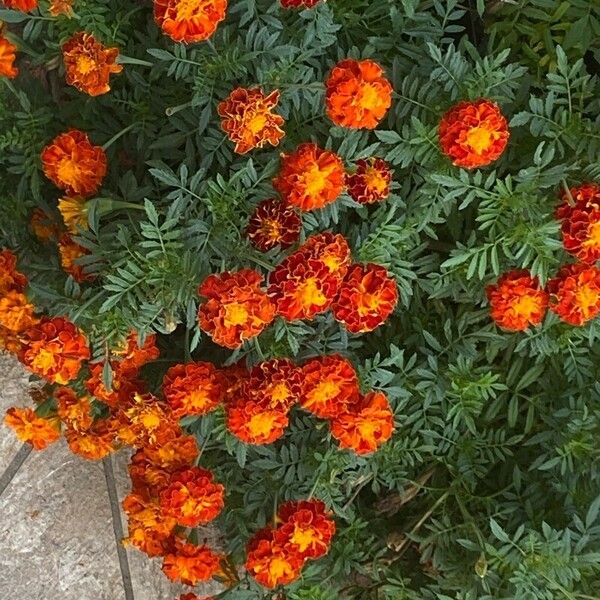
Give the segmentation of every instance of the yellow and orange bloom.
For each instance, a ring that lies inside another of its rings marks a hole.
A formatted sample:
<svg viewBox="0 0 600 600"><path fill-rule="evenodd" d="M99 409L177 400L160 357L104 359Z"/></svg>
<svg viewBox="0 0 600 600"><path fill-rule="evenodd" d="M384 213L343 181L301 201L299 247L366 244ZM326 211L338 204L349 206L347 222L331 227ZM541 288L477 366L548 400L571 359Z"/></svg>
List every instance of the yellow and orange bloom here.
<svg viewBox="0 0 600 600"><path fill-rule="evenodd" d="M257 402L245 400L240 400L226 405L226 422L228 430L239 439L247 444L258 445L270 444L282 437L289 423L287 411L277 408L268 408Z"/></svg>
<svg viewBox="0 0 600 600"><path fill-rule="evenodd" d="M505 150L509 137L508 123L497 104L489 100L481 99L473 102L463 101L449 109L443 116L440 123L438 132L440 145L443 153L451 159L454 165L468 169L472 169L488 165L500 157Z"/></svg>
<svg viewBox="0 0 600 600"><path fill-rule="evenodd" d="M385 78L383 70L376 62L369 60L359 60L347 59L340 62L334 67L325 83L326 91L326 102L327 114L334 124L342 127L374 129L384 117L391 105L391 100L393 89L389 81Z"/></svg>
<svg viewBox="0 0 600 600"><path fill-rule="evenodd" d="M564 248L583 262L592 264L600 259L600 185L592 183L587 183L569 190L570 195L574 204L570 205L571 200L565 191L562 195L563 202L556 211L556 218L561 221L561 228Z"/></svg>
<svg viewBox="0 0 600 600"><path fill-rule="evenodd" d="M76 281L80 283L94 279L94 275L86 274L82 265L78 263L78 259L89 254L88 250L73 240L73 239L68 233L63 234L58 242L58 247L61 264L64 271Z"/></svg>
<svg viewBox="0 0 600 600"><path fill-rule="evenodd" d="M214 482L212 472L199 467L190 467L176 472L171 475L167 487L160 492L160 504L164 514L175 519L179 525L190 527L196 527L201 524L205 524L215 519L224 507L224 486Z"/></svg>
<svg viewBox="0 0 600 600"><path fill-rule="evenodd" d="M348 190L348 194L357 202L363 204L370 204L384 200L390 195L391 172L389 166L383 159L372 157L365 160L358 160L356 171L352 174L347 176L346 183Z"/></svg>
<svg viewBox="0 0 600 600"><path fill-rule="evenodd" d="M266 252L277 246L287 248L296 242L299 238L302 225L301 219L293 207L289 206L285 201L271 198L262 201L257 205L249 220L246 234L252 245L262 252Z"/></svg>
<svg viewBox="0 0 600 600"><path fill-rule="evenodd" d="M185 584L193 586L200 582L209 580L221 571L220 562L223 557L215 552L205 545L194 545L176 538L174 546L164 557L162 569L166 576L173 581L180 581Z"/></svg>
<svg viewBox="0 0 600 600"><path fill-rule="evenodd" d="M19 352L19 359L29 370L52 383L58 383L63 385L76 378L83 362L90 359L90 353L86 337L74 324L63 318L57 317L53 318L43 317L38 324L34 325L23 332L20 337L22 346Z"/></svg>
<svg viewBox="0 0 600 600"><path fill-rule="evenodd" d="M317 416L323 418L332 418L347 410L348 406L357 402L359 398L359 387L357 374L352 364L340 355L335 354L315 358L304 364L302 368L302 388L301 403L302 407Z"/></svg>
<svg viewBox="0 0 600 600"><path fill-rule="evenodd" d="M304 255L306 259L313 259L322 262L330 273L341 283L346 274L351 262L351 254L348 242L344 236L340 234L334 234L328 231L310 236L297 252Z"/></svg>
<svg viewBox="0 0 600 600"><path fill-rule="evenodd" d="M339 294L332 306L334 318L343 323L348 331L355 333L362 333L371 331L383 324L393 311L397 303L398 295L396 283L384 267L371 263L366 264L355 264L350 267L340 288Z"/></svg>
<svg viewBox="0 0 600 600"><path fill-rule="evenodd" d="M2 0L3 5L7 8L24 12L28 12L37 8L38 4L38 0Z"/></svg>
<svg viewBox="0 0 600 600"><path fill-rule="evenodd" d="M120 405L126 405L136 393L143 393L144 387L144 382L136 378L134 374L122 373L118 367L118 363L114 362L111 365L112 374L111 389L109 390L104 386L103 377L104 363L89 364L90 376L85 382L86 388L91 395L109 406L114 408Z"/></svg>
<svg viewBox="0 0 600 600"><path fill-rule="evenodd" d="M16 53L17 47L4 37L0 36L0 76L4 76L12 79L18 76L19 70L14 64L16 60Z"/></svg>
<svg viewBox="0 0 600 600"><path fill-rule="evenodd" d="M78 32L62 45L63 58L65 66L67 84L71 85L80 91L92 96L99 96L110 91L109 81L111 74L121 73L123 66L116 63L119 53L118 48L107 48L97 41L92 34L84 32Z"/></svg>
<svg viewBox="0 0 600 600"><path fill-rule="evenodd" d="M524 331L529 327L538 325L543 321L548 305L548 294L540 287L538 277L532 277L528 270L513 270L502 275L496 284L487 287L486 292L491 308L491 316L498 326L509 331Z"/></svg>
<svg viewBox="0 0 600 600"><path fill-rule="evenodd" d="M113 351L116 357L115 368L122 374L130 376L136 375L142 366L158 358L160 354L160 352L156 344L156 335L152 334L145 336L142 346L139 345L138 334L136 331L132 331L121 346Z"/></svg>
<svg viewBox="0 0 600 600"><path fill-rule="evenodd" d="M266 145L277 146L285 134L281 127L284 123L284 118L273 112L279 100L279 91L275 90L268 95L264 94L260 88L239 88L234 89L227 98L218 104L217 112L221 118L221 127L231 141L235 143L235 153L244 154L255 148L262 148Z"/></svg>
<svg viewBox="0 0 600 600"><path fill-rule="evenodd" d="M563 267L558 273L556 277L548 281L546 289L549 294L549 308L559 316L561 320L575 326L581 326L600 314L600 268L583 264L571 264Z"/></svg>
<svg viewBox="0 0 600 600"><path fill-rule="evenodd" d="M394 428L394 417L386 395L378 390L367 394L359 400L359 402L349 407L348 411L338 416L331 421L331 432L334 438L338 440L341 448L350 449L361 455L374 452L385 442L391 438Z"/></svg>
<svg viewBox="0 0 600 600"><path fill-rule="evenodd" d="M57 238L59 233L58 227L56 225L48 215L41 208L37 208L32 211L29 223L30 228L35 236L39 241L44 243Z"/></svg>
<svg viewBox="0 0 600 600"><path fill-rule="evenodd" d="M1 293L11 290L22 292L28 283L27 277L17 270L17 260L16 256L11 250L3 249L0 253L0 293Z"/></svg>
<svg viewBox="0 0 600 600"><path fill-rule="evenodd" d="M118 449L118 445L115 439L115 434L106 419L98 419L89 429L79 431L67 426L65 430L65 438L71 451L75 454L88 460L101 460Z"/></svg>
<svg viewBox="0 0 600 600"><path fill-rule="evenodd" d="M162 389L165 400L169 403L175 417L180 417L188 415L204 415L216 409L222 401L224 383L221 376L213 364L208 362L193 362L185 364L177 364L170 368L165 375Z"/></svg>
<svg viewBox="0 0 600 600"><path fill-rule="evenodd" d="M73 5L74 0L50 0L50 4L49 9L50 14L55 17L62 15L70 17L74 16Z"/></svg>
<svg viewBox="0 0 600 600"><path fill-rule="evenodd" d="M324 150L312 143L305 143L298 146L294 153L281 155L282 162L279 174L273 179L273 185L287 203L306 211L321 208L335 201L344 189L345 181L345 172L343 163L340 157L332 151Z"/></svg>
<svg viewBox="0 0 600 600"><path fill-rule="evenodd" d="M92 427L93 422L90 399L86 396L79 397L74 390L68 387L60 387L55 391L54 396L56 400L58 416L62 422L74 431L87 431Z"/></svg>
<svg viewBox="0 0 600 600"><path fill-rule="evenodd" d="M41 157L44 173L56 186L65 191L70 195L90 196L97 192L107 171L107 162L106 155L102 147L92 145L86 133L78 130L71 130L56 137L42 152Z"/></svg>
<svg viewBox="0 0 600 600"><path fill-rule="evenodd" d="M242 269L236 272L224 272L217 275L209 275L199 287L199 294L209 299L200 306L198 315L200 328L212 337L213 341L222 346L233 349L239 348L245 341L260 334L272 321L275 315L275 307L261 286L263 278L258 272L248 269Z"/></svg>
<svg viewBox="0 0 600 600"><path fill-rule="evenodd" d="M17 437L22 441L30 444L37 450L42 450L52 443L58 440L60 436L60 421L56 418L44 418L40 417L30 408L18 408L12 407L7 410L4 421L7 426L14 430Z"/></svg>
<svg viewBox="0 0 600 600"><path fill-rule="evenodd" d="M15 336L19 333L27 329L37 323L38 321L34 314L34 308L23 293L16 290L10 290L0 295L0 339L5 335L11 335Z"/></svg>
<svg viewBox="0 0 600 600"><path fill-rule="evenodd" d="M157 24L163 31L167 35L176 42L191 43L203 41L212 36L218 25L226 17L227 0L154 0L154 17Z"/></svg>
<svg viewBox="0 0 600 600"><path fill-rule="evenodd" d="M77 233L79 229L88 229L88 214L89 206L85 198L78 196L67 196L58 200L58 209L62 217L67 230L71 233Z"/></svg>
<svg viewBox="0 0 600 600"><path fill-rule="evenodd" d="M199 450L195 437L190 435L183 435L178 432L174 431L170 438L162 440L161 445L151 445L144 448L142 452L144 457L154 465L172 472L186 466L190 466L199 455Z"/></svg>

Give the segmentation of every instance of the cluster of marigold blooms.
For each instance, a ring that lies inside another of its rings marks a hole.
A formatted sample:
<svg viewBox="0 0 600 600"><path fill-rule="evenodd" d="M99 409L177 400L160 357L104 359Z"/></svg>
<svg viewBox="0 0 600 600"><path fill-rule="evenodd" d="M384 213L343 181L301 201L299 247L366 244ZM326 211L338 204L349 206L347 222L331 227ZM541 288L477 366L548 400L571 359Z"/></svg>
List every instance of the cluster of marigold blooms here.
<svg viewBox="0 0 600 600"><path fill-rule="evenodd" d="M556 211L556 218L560 221L564 249L579 261L562 266L556 275L548 281L545 289L541 287L537 277L532 277L529 271L521 269L505 273L496 284L487 288L487 294L491 307L491 316L500 327L513 331L522 331L543 321L547 308L557 314L562 321L574 326L580 326L600 315L600 270L595 264L600 258L600 186L594 183L585 183L580 186L562 191L561 202Z"/></svg>

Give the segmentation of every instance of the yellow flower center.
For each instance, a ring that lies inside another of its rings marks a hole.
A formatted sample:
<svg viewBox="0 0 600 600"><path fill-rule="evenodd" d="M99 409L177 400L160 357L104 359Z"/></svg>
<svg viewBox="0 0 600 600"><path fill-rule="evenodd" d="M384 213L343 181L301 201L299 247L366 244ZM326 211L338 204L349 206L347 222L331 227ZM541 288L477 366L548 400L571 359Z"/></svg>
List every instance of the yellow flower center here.
<svg viewBox="0 0 600 600"><path fill-rule="evenodd" d="M257 438L266 437L272 432L276 416L269 412L262 412L252 416L247 424L248 430L252 436Z"/></svg>
<svg viewBox="0 0 600 600"><path fill-rule="evenodd" d="M77 57L76 64L76 68L80 73L84 75L88 74L96 69L97 65L96 61L91 58L86 54L82 54Z"/></svg>
<svg viewBox="0 0 600 600"><path fill-rule="evenodd" d="M360 88L360 90L356 98L356 104L361 108L365 110L374 110L380 105L380 95L376 87L370 84L363 84Z"/></svg>
<svg viewBox="0 0 600 600"><path fill-rule="evenodd" d="M361 303L358 308L358 312L360 316L363 316L373 312L377 311L380 304L380 300L378 296L374 294L365 293L361 299Z"/></svg>
<svg viewBox="0 0 600 600"><path fill-rule="evenodd" d="M600 298L600 293L596 287L588 285L581 285L577 290L576 295L575 293L577 303L583 315L586 319L595 313L595 308Z"/></svg>
<svg viewBox="0 0 600 600"><path fill-rule="evenodd" d="M272 581L280 581L288 577L292 574L292 568L286 559L282 557L274 557L270 562L268 568Z"/></svg>
<svg viewBox="0 0 600 600"><path fill-rule="evenodd" d="M371 419L361 419L357 427L361 438L366 441L372 444L376 443L376 434L379 430L379 426L378 422Z"/></svg>
<svg viewBox="0 0 600 600"><path fill-rule="evenodd" d="M261 226L261 230L266 237L273 241L279 240L281 235L281 227L279 222L273 219L268 219L263 222Z"/></svg>
<svg viewBox="0 0 600 600"><path fill-rule="evenodd" d="M53 368L56 362L56 358L54 353L51 351L43 348L39 350L32 362L32 366L36 371L40 371L44 373Z"/></svg>
<svg viewBox="0 0 600 600"><path fill-rule="evenodd" d="M272 404L276 405L281 403L285 401L289 397L290 393L289 387L285 383L281 382L282 383L278 383L271 387L269 394L271 398Z"/></svg>
<svg viewBox="0 0 600 600"><path fill-rule="evenodd" d="M177 5L176 10L177 15L175 20L188 20L193 18L197 16L203 12L202 8L203 0L179 0Z"/></svg>
<svg viewBox="0 0 600 600"><path fill-rule="evenodd" d="M307 399L311 404L324 402L337 396L340 392L340 386L336 381L326 380L320 382L311 392L307 394Z"/></svg>
<svg viewBox="0 0 600 600"><path fill-rule="evenodd" d="M143 426L148 430L152 430L158 427L160 423L160 416L153 412L149 412L142 414L140 420Z"/></svg>
<svg viewBox="0 0 600 600"><path fill-rule="evenodd" d="M247 322L249 314L245 306L236 302L225 305L225 311L224 322L226 326L234 326L241 325Z"/></svg>
<svg viewBox="0 0 600 600"><path fill-rule="evenodd" d="M476 153L481 154L490 147L494 139L494 132L486 127L479 126L470 129L467 133L466 140L467 145Z"/></svg>
<svg viewBox="0 0 600 600"><path fill-rule="evenodd" d="M314 529L310 527L305 529L300 527L296 526L293 533L291 537L291 542L298 546L298 550L301 552L305 551L316 543L319 543L319 537Z"/></svg>
<svg viewBox="0 0 600 600"><path fill-rule="evenodd" d="M301 303L304 308L308 308L314 305L317 306L321 306L325 305L327 301L326 297L319 288L316 278L312 277L301 283L298 289L298 296Z"/></svg>
<svg viewBox="0 0 600 600"><path fill-rule="evenodd" d="M251 133L255 135L261 132L265 127L268 121L266 113L262 111L260 112L256 111L247 121L246 126Z"/></svg>
<svg viewBox="0 0 600 600"><path fill-rule="evenodd" d="M311 196L319 196L327 186L328 181L328 177L330 173L330 169L320 169L318 164L312 164L304 174L303 177L304 186L306 195Z"/></svg>
<svg viewBox="0 0 600 600"><path fill-rule="evenodd" d="M205 407L210 402L210 398L206 390L194 390L194 391L185 396L183 403L187 406L194 409L201 409Z"/></svg>
<svg viewBox="0 0 600 600"><path fill-rule="evenodd" d="M325 264L329 271L333 273L339 270L342 263L338 255L333 252L325 252L319 259Z"/></svg>
<svg viewBox="0 0 600 600"><path fill-rule="evenodd" d="M58 178L63 182L70 185L78 181L80 174L80 169L78 165L75 161L68 159L64 159L60 161L57 170Z"/></svg>
<svg viewBox="0 0 600 600"><path fill-rule="evenodd" d="M600 220L593 223L589 225L588 232L588 236L586 240L582 244L582 246L587 247L600 247Z"/></svg>
<svg viewBox="0 0 600 600"><path fill-rule="evenodd" d="M526 318L526 319L530 319L533 314L539 311L539 303L535 296L527 295L523 295L516 300L512 305L514 312Z"/></svg>
<svg viewBox="0 0 600 600"><path fill-rule="evenodd" d="M370 166L365 173L365 179L368 189L378 194L382 194L386 191L387 185L387 181L382 175L380 171Z"/></svg>

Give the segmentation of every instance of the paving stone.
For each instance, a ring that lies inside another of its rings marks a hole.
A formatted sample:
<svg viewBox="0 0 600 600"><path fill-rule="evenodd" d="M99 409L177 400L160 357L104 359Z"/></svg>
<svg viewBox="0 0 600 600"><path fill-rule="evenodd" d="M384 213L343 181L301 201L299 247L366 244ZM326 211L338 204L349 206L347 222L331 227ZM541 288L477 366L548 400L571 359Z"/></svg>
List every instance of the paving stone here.
<svg viewBox="0 0 600 600"><path fill-rule="evenodd" d="M0 599L7 600L123 600L124 594L116 549L109 502L101 463L86 461L72 454L62 440L43 451L31 454L0 498L0 538L2 542L2 568L0 572Z"/></svg>

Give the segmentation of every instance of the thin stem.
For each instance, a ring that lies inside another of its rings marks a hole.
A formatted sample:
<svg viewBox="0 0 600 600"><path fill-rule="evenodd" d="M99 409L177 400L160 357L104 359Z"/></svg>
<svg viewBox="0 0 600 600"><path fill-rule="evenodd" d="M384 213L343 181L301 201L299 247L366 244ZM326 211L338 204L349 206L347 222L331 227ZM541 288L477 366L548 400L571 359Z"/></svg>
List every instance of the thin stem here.
<svg viewBox="0 0 600 600"><path fill-rule="evenodd" d="M116 134L111 138L102 146L103 150L107 150L112 144L125 134L136 126L136 123L132 123Z"/></svg>

